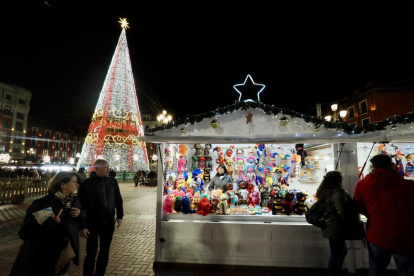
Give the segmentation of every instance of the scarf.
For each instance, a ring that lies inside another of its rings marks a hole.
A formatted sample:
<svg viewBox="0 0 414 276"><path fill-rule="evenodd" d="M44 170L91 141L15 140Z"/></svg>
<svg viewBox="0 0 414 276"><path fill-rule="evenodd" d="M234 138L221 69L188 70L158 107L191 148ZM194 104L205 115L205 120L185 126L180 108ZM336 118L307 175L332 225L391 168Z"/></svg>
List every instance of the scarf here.
<svg viewBox="0 0 414 276"><path fill-rule="evenodd" d="M57 198L60 199L62 203L66 209L70 209L72 206L73 198L73 194L65 195L60 191L59 191L54 194L56 199Z"/></svg>

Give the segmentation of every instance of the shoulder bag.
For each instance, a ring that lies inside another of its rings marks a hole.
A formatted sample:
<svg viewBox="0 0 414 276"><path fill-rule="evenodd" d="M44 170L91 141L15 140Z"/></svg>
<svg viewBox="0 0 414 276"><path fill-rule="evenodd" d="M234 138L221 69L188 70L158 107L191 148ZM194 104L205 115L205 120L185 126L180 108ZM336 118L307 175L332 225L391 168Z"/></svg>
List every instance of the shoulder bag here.
<svg viewBox="0 0 414 276"><path fill-rule="evenodd" d="M317 200L312 206L312 207L305 212L305 216L306 220L308 223L320 228L324 228L326 227L326 223L324 219L323 207Z"/></svg>
<svg viewBox="0 0 414 276"><path fill-rule="evenodd" d="M76 255L72 247L69 239L67 240L67 244L62 250L60 256L56 264L55 271L57 271L64 265L68 263L76 257Z"/></svg>

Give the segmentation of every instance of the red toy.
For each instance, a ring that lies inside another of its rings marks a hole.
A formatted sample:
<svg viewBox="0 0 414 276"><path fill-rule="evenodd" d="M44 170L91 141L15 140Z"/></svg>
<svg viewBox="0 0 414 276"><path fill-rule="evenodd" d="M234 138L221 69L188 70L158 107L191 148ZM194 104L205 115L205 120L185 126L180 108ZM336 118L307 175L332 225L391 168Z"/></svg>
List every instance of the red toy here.
<svg viewBox="0 0 414 276"><path fill-rule="evenodd" d="M210 213L211 205L210 201L205 197L204 197L199 200L197 208L196 213L200 214L204 216L208 215Z"/></svg>

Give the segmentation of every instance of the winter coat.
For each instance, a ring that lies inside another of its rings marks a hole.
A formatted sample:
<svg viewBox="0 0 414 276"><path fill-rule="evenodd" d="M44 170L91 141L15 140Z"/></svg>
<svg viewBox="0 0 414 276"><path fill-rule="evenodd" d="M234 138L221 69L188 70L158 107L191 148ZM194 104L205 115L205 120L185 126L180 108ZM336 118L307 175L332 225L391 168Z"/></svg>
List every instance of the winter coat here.
<svg viewBox="0 0 414 276"><path fill-rule="evenodd" d="M414 192L414 182L409 180L404 180L404 177L398 174L395 170L383 168L377 169L373 172L367 175L363 180L359 181L356 187L353 198L359 212L367 217L367 223L366 227L367 241L384 248L404 253L414 254L414 240L412 237L414 226L414 213L411 208Z"/></svg>
<svg viewBox="0 0 414 276"><path fill-rule="evenodd" d="M86 223L85 228L89 228L92 225L97 225L109 223L114 223L115 211L116 208L116 219L123 219L123 204L117 180L111 177L100 177L96 175L87 179L81 183L78 192L81 204L86 211Z"/></svg>
<svg viewBox="0 0 414 276"><path fill-rule="evenodd" d="M324 238L333 239L344 239L344 231L345 223L351 220L351 215L349 211L348 204L353 204L352 199L342 187L340 187L333 190L327 196L325 202L323 202L324 218L326 223L326 227L322 229L322 234Z"/></svg>
<svg viewBox="0 0 414 276"><path fill-rule="evenodd" d="M209 186L209 191L211 191L214 189L220 189L224 192L226 192L227 191L226 186L228 183L232 183L232 181L231 177L227 174L226 173L222 179L216 174L211 180Z"/></svg>
<svg viewBox="0 0 414 276"><path fill-rule="evenodd" d="M55 272L55 267L61 251L66 245L65 241L69 238L72 247L77 256L73 260L74 264L79 265L79 225L85 217L82 211L80 216L76 218L70 217L69 210L66 211L60 199L56 198L52 192L50 194L42 198L35 200L28 209L20 231L18 233L20 237L24 242L20 249L11 271L9 275L31 275L35 276L40 275L49 276L53 276ZM41 226L32 214L47 207L51 207L56 216L63 208L60 224L51 218L47 219ZM79 199L75 195L71 206L81 209Z"/></svg>

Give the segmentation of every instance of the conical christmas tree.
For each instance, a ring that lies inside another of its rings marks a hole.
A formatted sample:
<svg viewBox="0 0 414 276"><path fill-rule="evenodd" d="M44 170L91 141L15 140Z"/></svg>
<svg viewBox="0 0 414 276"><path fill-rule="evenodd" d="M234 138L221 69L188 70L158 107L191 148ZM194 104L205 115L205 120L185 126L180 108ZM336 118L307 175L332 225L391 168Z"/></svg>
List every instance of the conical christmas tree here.
<svg viewBox="0 0 414 276"><path fill-rule="evenodd" d="M96 159L102 158L107 160L112 168L118 171L149 171L149 165L145 142L138 140L138 137L143 137L144 135L134 82L125 30L129 26L125 19L121 19L123 29L120 36L118 43L93 115L77 166L83 166L92 171L92 166Z"/></svg>

